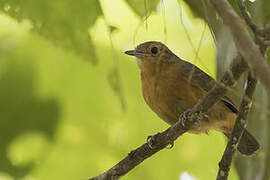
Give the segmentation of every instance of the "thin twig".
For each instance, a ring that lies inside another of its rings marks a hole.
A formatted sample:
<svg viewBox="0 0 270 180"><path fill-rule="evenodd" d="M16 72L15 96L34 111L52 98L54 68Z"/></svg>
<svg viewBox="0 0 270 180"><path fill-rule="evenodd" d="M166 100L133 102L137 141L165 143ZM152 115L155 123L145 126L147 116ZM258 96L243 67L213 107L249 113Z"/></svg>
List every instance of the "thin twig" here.
<svg viewBox="0 0 270 180"><path fill-rule="evenodd" d="M270 21L265 27L264 29L259 31L260 36L265 46L268 46L266 47L270 46Z"/></svg>
<svg viewBox="0 0 270 180"><path fill-rule="evenodd" d="M227 144L225 151L219 164L219 169L218 174L216 179L219 180L227 180L233 156L239 142L246 126L247 118L248 113L251 107L252 101L252 97L256 87L257 81L257 80L252 77L250 73L249 74L247 84L244 96L243 96L238 115L233 129L232 134Z"/></svg>
<svg viewBox="0 0 270 180"><path fill-rule="evenodd" d="M200 59L199 53L204 36L205 35L206 27L206 25L208 24L204 23L203 31L197 48L195 46L192 41L192 39L189 33L185 24L184 25L183 14L183 8L181 4L181 2L178 2L180 13L179 12L180 18L180 22L182 26L188 41L192 49L195 54L195 58L194 62L196 65L196 62L198 59L204 69L205 67L206 72L210 74L213 78L214 76L213 72L212 74L208 67L201 58ZM190 73L190 77L191 79L194 72L194 69L192 69Z"/></svg>
<svg viewBox="0 0 270 180"><path fill-rule="evenodd" d="M267 26L265 29L261 29L255 24L254 24L246 7L243 0L237 0L240 11L242 16L246 23L250 28L253 32L255 37L254 40L260 47L261 52L264 52L266 49L270 44L268 44L267 35L268 35L267 30Z"/></svg>
<svg viewBox="0 0 270 180"><path fill-rule="evenodd" d="M108 81L111 87L115 93L118 97L121 104L122 110L125 111L126 109L126 102L125 98L123 94L123 88L121 80L119 73L119 65L118 58L116 54L112 38L112 34L111 27L108 22L106 16L104 16L104 19L106 27L108 32L111 48L113 59L112 57L113 61L114 64L108 76ZM104 8L101 4L101 10L104 11Z"/></svg>
<svg viewBox="0 0 270 180"><path fill-rule="evenodd" d="M246 23L250 28L253 32L255 36L255 41L260 47L262 51L266 51L264 50L268 47L266 46L270 46L270 24L266 25L267 26L263 29L259 28L255 23L254 24L247 9L245 5L244 4L244 0L237 0L240 11L242 16Z"/></svg>
<svg viewBox="0 0 270 180"><path fill-rule="evenodd" d="M258 27L253 22L251 19L251 18L245 5L244 6L244 1L242 0L237 0L238 5L242 16L246 23L250 28L253 32L255 34L257 34L258 30Z"/></svg>
<svg viewBox="0 0 270 180"><path fill-rule="evenodd" d="M227 91L227 86L234 86L235 82L247 68L247 64L238 55L228 71L226 71L220 83L216 83L212 90L190 110L187 111L182 114L181 115L178 122L166 130L156 136L151 149L147 143L142 145L138 148L132 151L122 160L110 169L102 174L98 176L88 179L91 180L116 180L123 176L142 162L146 159L150 157L159 151L163 149L173 142L180 136L189 130L195 122L205 117L206 114L211 107L215 104L224 96Z"/></svg>

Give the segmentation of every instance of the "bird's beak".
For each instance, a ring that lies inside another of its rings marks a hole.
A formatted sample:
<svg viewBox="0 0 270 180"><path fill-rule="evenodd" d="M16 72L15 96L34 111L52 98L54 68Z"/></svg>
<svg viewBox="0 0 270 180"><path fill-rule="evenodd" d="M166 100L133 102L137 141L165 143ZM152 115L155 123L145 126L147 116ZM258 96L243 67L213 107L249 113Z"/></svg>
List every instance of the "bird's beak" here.
<svg viewBox="0 0 270 180"><path fill-rule="evenodd" d="M124 53L131 56L134 56L139 59L143 59L147 56L149 56L147 54L137 49L133 50L129 50Z"/></svg>
<svg viewBox="0 0 270 180"><path fill-rule="evenodd" d="M129 50L124 53L131 56L136 56L134 55L139 54L135 51L137 50Z"/></svg>
<svg viewBox="0 0 270 180"><path fill-rule="evenodd" d="M147 55L145 53L137 49L133 50L129 50L124 53L131 56L141 57Z"/></svg>

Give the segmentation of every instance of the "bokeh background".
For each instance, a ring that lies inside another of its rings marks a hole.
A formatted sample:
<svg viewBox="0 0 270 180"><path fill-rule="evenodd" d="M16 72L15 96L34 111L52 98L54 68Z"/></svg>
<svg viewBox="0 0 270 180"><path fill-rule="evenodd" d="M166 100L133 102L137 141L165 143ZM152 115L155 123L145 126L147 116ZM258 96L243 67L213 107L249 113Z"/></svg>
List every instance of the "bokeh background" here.
<svg viewBox="0 0 270 180"><path fill-rule="evenodd" d="M181 0L166 0L162 1L154 0L82 0L78 1L66 0L43 1L39 0L0 0L0 151L0 180L46 180L63 179L74 180L86 179L104 172L124 157L133 149L145 142L147 136L164 130L169 127L153 113L143 100L140 81L140 73L134 58L126 56L123 52L130 49L143 42L150 40L156 40L167 44L172 51L180 57L195 64L216 79L223 67L227 67L231 58L235 55L235 48L229 35L222 36L225 43L220 46L225 49L221 54L216 47L213 33L203 18L198 17L201 12L195 14L193 9L201 4L187 4ZM172 150L163 150L147 160L133 170L123 178L130 180L145 179L149 180L176 179L184 180L189 179L207 180L215 178L218 168L218 164L226 144L226 140L221 133L212 132L208 135L196 135L186 134L179 138ZM234 180L239 179L239 172L233 166L229 179ZM256 105L266 113L265 107L259 100ZM261 157L266 161L268 156L262 153ZM221 63L216 61L216 56L222 59ZM264 137L269 136L266 128Z"/></svg>

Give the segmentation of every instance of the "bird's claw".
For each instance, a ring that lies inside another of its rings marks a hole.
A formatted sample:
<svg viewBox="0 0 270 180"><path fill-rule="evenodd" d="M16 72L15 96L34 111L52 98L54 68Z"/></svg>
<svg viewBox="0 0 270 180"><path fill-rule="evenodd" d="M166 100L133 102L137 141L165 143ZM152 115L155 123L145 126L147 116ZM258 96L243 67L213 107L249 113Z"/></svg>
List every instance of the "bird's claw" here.
<svg viewBox="0 0 270 180"><path fill-rule="evenodd" d="M160 133L156 133L156 134L152 136L148 136L147 138L147 142L148 146L152 149L155 148L153 146L155 142L157 136L161 134ZM171 146L165 147L168 149L172 149L174 146L174 141L172 141L169 145Z"/></svg>
<svg viewBox="0 0 270 180"><path fill-rule="evenodd" d="M158 135L161 133L156 133L156 134L152 136L152 135L147 137L147 143L150 148L153 149L153 145L155 142L155 140L157 136Z"/></svg>
<svg viewBox="0 0 270 180"><path fill-rule="evenodd" d="M187 110L184 112L183 112L182 116L178 117L181 119L181 124L184 128L186 126L186 122L188 118L190 115L190 114L192 111L193 110L189 109Z"/></svg>
<svg viewBox="0 0 270 180"><path fill-rule="evenodd" d="M179 117L180 120L181 118L181 125L184 127L186 127L186 124L187 120L189 117L192 111L193 110L189 109L187 110L184 112L183 112L182 116ZM195 123L198 125L198 130L200 130L202 126L201 123L201 119L199 118L197 118Z"/></svg>
<svg viewBox="0 0 270 180"><path fill-rule="evenodd" d="M198 125L197 129L200 130L201 130L201 120L199 119L197 119L195 123Z"/></svg>

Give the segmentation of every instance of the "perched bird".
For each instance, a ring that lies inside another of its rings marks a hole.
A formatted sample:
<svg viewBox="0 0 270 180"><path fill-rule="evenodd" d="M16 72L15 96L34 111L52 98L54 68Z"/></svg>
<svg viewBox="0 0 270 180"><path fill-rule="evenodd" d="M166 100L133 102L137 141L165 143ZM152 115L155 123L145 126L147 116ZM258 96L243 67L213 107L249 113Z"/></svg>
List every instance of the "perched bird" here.
<svg viewBox="0 0 270 180"><path fill-rule="evenodd" d="M177 122L181 113L191 108L217 83L214 79L192 64L178 57L163 44L161 42L149 41L139 45L133 50L126 51L125 54L136 57L138 65L141 71L142 90L145 101L156 114L162 119L169 124L172 125ZM194 125L188 132L197 134L204 133L208 133L209 130L216 130L222 132L228 137L230 136L235 122L238 110L229 98L225 96L222 100L212 107L209 112L207 117L200 122L200 128L198 125ZM245 129L238 146L239 152L246 155L250 155L259 149L259 144L253 136Z"/></svg>

